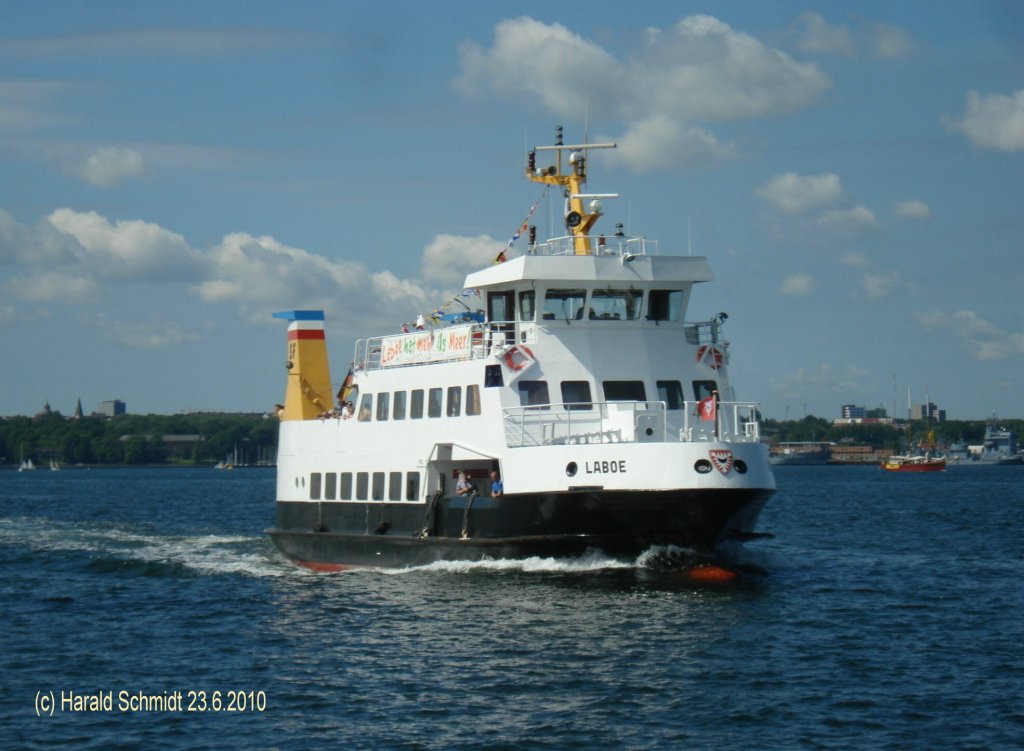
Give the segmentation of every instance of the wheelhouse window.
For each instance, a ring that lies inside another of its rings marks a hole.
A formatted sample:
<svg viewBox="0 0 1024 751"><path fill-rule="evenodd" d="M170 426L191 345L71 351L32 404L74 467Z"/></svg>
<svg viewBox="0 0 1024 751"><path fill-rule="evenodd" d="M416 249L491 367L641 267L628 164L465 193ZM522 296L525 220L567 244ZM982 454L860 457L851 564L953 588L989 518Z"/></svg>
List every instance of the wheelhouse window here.
<svg viewBox="0 0 1024 751"><path fill-rule="evenodd" d="M606 401L637 401L642 402L646 401L646 393L643 381L603 381L603 387Z"/></svg>
<svg viewBox="0 0 1024 751"><path fill-rule="evenodd" d="M717 390L717 383L712 380L704 380L700 381L693 381L692 383L695 399L699 401L712 395L713 392Z"/></svg>
<svg viewBox="0 0 1024 751"><path fill-rule="evenodd" d="M372 394L363 394L358 416L358 420L362 422L370 421L372 412L373 396Z"/></svg>
<svg viewBox="0 0 1024 751"><path fill-rule="evenodd" d="M377 401L376 420L379 421L388 421L390 401L390 394L386 392L378 395Z"/></svg>
<svg viewBox="0 0 1024 751"><path fill-rule="evenodd" d="M535 381L519 380L517 385L521 406L531 406L550 405L550 399L548 389L547 381ZM544 406L545 409L549 409L549 406Z"/></svg>
<svg viewBox="0 0 1024 751"><path fill-rule="evenodd" d="M356 500L362 500L364 501L368 499L369 481L369 474L366 472L360 472L356 474Z"/></svg>
<svg viewBox="0 0 1024 751"><path fill-rule="evenodd" d="M679 321L682 313L683 295L683 290L650 290L648 297L648 310L647 319L658 321Z"/></svg>
<svg viewBox="0 0 1024 751"><path fill-rule="evenodd" d="M398 391L393 393L393 409L392 416L394 420L404 420L406 416L407 394L405 391Z"/></svg>
<svg viewBox="0 0 1024 751"><path fill-rule="evenodd" d="M547 320L578 320L583 318L586 295L586 290L580 289L550 289L546 291L542 319Z"/></svg>
<svg viewBox="0 0 1024 751"><path fill-rule="evenodd" d="M411 391L410 402L410 419L422 419L424 410L424 391L421 389Z"/></svg>
<svg viewBox="0 0 1024 751"><path fill-rule="evenodd" d="M499 387L503 387L503 377L500 365L485 365L485 375L484 384L485 388Z"/></svg>
<svg viewBox="0 0 1024 751"><path fill-rule="evenodd" d="M535 292L532 290L519 292L519 320L525 322L533 322L535 315Z"/></svg>
<svg viewBox="0 0 1024 751"><path fill-rule="evenodd" d="M678 381L671 380L667 381L657 381L659 400L665 402L667 410L680 410L684 409L684 398L681 383Z"/></svg>
<svg viewBox="0 0 1024 751"><path fill-rule="evenodd" d="M324 474L324 500L335 500L336 494L337 474L332 472Z"/></svg>
<svg viewBox="0 0 1024 751"><path fill-rule="evenodd" d="M588 316L592 320L639 320L643 293L639 290L608 290L594 290L591 295L590 308Z"/></svg>
<svg viewBox="0 0 1024 751"><path fill-rule="evenodd" d="M352 493L353 489L352 476L352 472L344 472L340 474L340 491L339 496L340 500L352 500Z"/></svg>
<svg viewBox="0 0 1024 751"><path fill-rule="evenodd" d="M466 415L471 416L481 415L480 393L480 389L479 385L474 384L466 386Z"/></svg>
<svg viewBox="0 0 1024 751"><path fill-rule="evenodd" d="M309 490L309 498L312 500L319 500L321 496L321 473L313 473L310 475Z"/></svg>
<svg viewBox="0 0 1024 751"><path fill-rule="evenodd" d="M433 418L440 417L442 413L442 402L443 390L440 388L430 388L428 396L428 417Z"/></svg>
<svg viewBox="0 0 1024 751"><path fill-rule="evenodd" d="M381 472L374 472L372 476L372 500L377 501L384 500L385 486L385 473Z"/></svg>
<svg viewBox="0 0 1024 751"><path fill-rule="evenodd" d="M458 417L461 413L461 387L449 387L447 391L447 404L446 413L448 417Z"/></svg>
<svg viewBox="0 0 1024 751"><path fill-rule="evenodd" d="M564 381L560 383L562 400L566 405L566 409L571 410L588 410L592 408L592 401L589 381Z"/></svg>

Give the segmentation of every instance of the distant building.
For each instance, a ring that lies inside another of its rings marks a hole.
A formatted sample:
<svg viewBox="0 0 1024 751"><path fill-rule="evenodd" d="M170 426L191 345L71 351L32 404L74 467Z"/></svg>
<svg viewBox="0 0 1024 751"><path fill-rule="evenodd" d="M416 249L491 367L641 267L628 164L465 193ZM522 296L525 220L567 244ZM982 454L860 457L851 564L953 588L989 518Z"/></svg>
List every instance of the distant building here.
<svg viewBox="0 0 1024 751"><path fill-rule="evenodd" d="M849 404L841 406L841 417L845 419L864 419L867 415L867 411L865 407Z"/></svg>
<svg viewBox="0 0 1024 751"><path fill-rule="evenodd" d="M99 416L110 418L121 415L126 414L126 404L120 400L115 399L113 400L106 400L100 402L93 414Z"/></svg>
<svg viewBox="0 0 1024 751"><path fill-rule="evenodd" d="M912 405L910 412L910 419L927 421L942 422L946 420L946 411L938 409L934 403L928 402L929 403L918 405Z"/></svg>

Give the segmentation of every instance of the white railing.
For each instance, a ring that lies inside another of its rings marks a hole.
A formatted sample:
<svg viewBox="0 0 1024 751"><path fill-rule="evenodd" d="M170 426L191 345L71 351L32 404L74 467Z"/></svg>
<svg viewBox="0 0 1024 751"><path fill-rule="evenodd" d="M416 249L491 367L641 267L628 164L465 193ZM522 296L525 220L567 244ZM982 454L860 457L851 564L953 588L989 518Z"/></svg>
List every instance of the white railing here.
<svg viewBox="0 0 1024 751"><path fill-rule="evenodd" d="M506 444L511 448L531 446L588 444L661 442L706 442L713 441L755 443L760 440L756 403L738 402L719 402L717 421L704 421L697 414L697 401L684 402L680 410L668 410L665 402L623 402L557 403L507 408L502 411Z"/></svg>
<svg viewBox="0 0 1024 751"><path fill-rule="evenodd" d="M609 255L631 257L646 255L657 255L657 241L638 236L634 237L628 237L615 235L608 237L601 235L587 237L590 255ZM573 236L564 236L549 239L543 242L534 244L527 251L527 255L560 256L577 254L577 238Z"/></svg>

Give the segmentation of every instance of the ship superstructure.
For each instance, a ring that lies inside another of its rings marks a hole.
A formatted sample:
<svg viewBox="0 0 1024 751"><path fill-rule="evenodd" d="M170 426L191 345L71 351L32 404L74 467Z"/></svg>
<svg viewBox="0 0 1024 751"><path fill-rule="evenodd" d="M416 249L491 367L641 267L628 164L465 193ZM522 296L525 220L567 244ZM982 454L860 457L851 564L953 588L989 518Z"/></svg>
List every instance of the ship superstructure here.
<svg viewBox="0 0 1024 751"><path fill-rule="evenodd" d="M591 549L630 560L655 546L710 557L727 541L751 538L758 514L776 486L759 433L757 404L738 400L729 379L729 346L724 336L725 313L707 321L687 322L686 313L694 286L713 279L705 257L659 255L655 242L621 231L595 236L593 230L610 195L585 193L587 152L615 144L563 145L560 130L555 144L529 152L527 178L564 192L566 235L531 243L526 254L470 273L464 284L479 306L400 334L357 341L353 367L338 397L353 409L337 409L330 380L321 311L292 311L274 314L289 321L288 382L279 440L275 544L291 558L313 568L417 565L439 560L579 555ZM492 472L501 477L502 493L491 494ZM547 152L553 152L553 164L537 166Z"/></svg>

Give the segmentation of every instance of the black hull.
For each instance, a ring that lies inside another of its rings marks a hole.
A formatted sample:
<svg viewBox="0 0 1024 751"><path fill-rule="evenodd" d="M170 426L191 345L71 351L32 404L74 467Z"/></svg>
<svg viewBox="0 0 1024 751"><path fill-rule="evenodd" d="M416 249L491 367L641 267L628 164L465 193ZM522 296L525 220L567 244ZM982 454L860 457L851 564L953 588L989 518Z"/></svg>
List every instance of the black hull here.
<svg viewBox="0 0 1024 751"><path fill-rule="evenodd" d="M590 550L630 561L653 546L675 546L709 557L723 541L749 536L771 490L705 490L700 491L661 491L585 492L518 495L499 498L439 498L428 504L311 502L278 502L276 527L268 532L276 545L290 559L313 569L336 570L352 567L397 568L430 564L439 561L470 561L486 559L521 559L531 557L576 557Z"/></svg>

